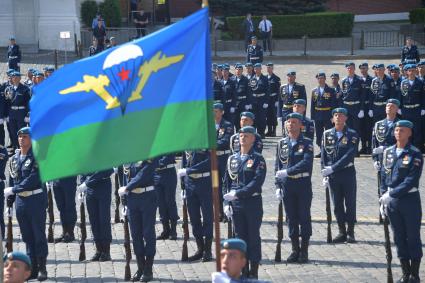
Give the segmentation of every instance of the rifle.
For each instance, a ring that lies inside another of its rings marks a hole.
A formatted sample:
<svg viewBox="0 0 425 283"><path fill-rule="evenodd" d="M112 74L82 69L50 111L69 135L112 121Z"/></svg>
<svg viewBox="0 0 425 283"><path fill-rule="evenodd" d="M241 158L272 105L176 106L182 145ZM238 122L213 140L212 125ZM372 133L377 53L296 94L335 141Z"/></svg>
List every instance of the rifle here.
<svg viewBox="0 0 425 283"><path fill-rule="evenodd" d="M79 197L80 201L81 201L80 208L80 229L81 233L80 248L79 261L83 261L86 259L85 246L85 241L87 237L86 224L85 207L84 205L85 197L84 193L81 193Z"/></svg>
<svg viewBox="0 0 425 283"><path fill-rule="evenodd" d="M392 259L392 255L390 238L388 224L389 224L388 217L385 217L383 222L384 226L385 246L386 255L387 263L387 283L393 283L393 278L391 265Z"/></svg>
<svg viewBox="0 0 425 283"><path fill-rule="evenodd" d="M53 243L54 241L53 231L54 219L53 200L52 195L52 184L50 183L46 183L46 187L48 188L48 212L49 218L48 237L48 241L49 243Z"/></svg>
<svg viewBox="0 0 425 283"><path fill-rule="evenodd" d="M130 263L132 258L132 256L130 244L130 239L129 226L127 212L127 200L125 195L121 197L121 203L123 207L122 212L123 217L124 239L125 258L126 262L125 267L125 271L124 280L126 281L130 281L131 277ZM127 171L124 167L123 170L123 174L126 174L123 179L126 184L127 184L130 178L130 169L129 167ZM116 178L118 186L119 188L119 179L116 173Z"/></svg>
<svg viewBox="0 0 425 283"><path fill-rule="evenodd" d="M330 191L329 177L324 177L327 178L326 189L326 206L327 224L327 243L332 243L332 233L331 226L332 220L331 209L330 198L330 194L329 189Z"/></svg>
<svg viewBox="0 0 425 283"><path fill-rule="evenodd" d="M231 217L227 217L227 223L228 227L227 228L228 232L228 236L227 236L229 239L234 237L232 218Z"/></svg>
<svg viewBox="0 0 425 283"><path fill-rule="evenodd" d="M13 252L13 233L12 228L13 230L12 222L13 204L13 203L10 204L8 199L7 204L7 211L8 217L7 230L6 249L7 253Z"/></svg>
<svg viewBox="0 0 425 283"><path fill-rule="evenodd" d="M188 215L187 204L185 193L185 185L184 180L185 179L181 178L181 186L183 193L184 196L183 201L183 240L184 240L182 250L182 256L181 260L183 261L187 261L188 259L188 249L187 244L189 237L188 219Z"/></svg>
<svg viewBox="0 0 425 283"><path fill-rule="evenodd" d="M278 214L277 233L277 240L275 256L275 261L277 262L281 262L281 245L283 238L283 200L279 200Z"/></svg>
<svg viewBox="0 0 425 283"><path fill-rule="evenodd" d="M115 197L115 215L114 219L115 223L119 223L120 221L120 214L119 210L120 202L120 198L118 193L119 187L119 178L118 174L119 174L118 172L113 175L115 175L114 178L115 189L114 193ZM119 171L119 168L118 169Z"/></svg>

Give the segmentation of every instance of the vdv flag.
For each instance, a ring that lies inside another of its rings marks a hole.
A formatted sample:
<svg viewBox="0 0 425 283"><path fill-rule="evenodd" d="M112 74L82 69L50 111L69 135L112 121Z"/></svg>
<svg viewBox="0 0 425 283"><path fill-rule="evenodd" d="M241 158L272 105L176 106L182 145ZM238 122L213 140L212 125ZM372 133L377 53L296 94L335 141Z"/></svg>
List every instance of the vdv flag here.
<svg viewBox="0 0 425 283"><path fill-rule="evenodd" d="M31 133L34 154L39 165L42 181L106 169L125 163L143 160L168 153L193 149L210 148L215 146L215 132L212 114L212 92L208 8L204 8L179 22L136 41L130 42L63 67L42 83L34 88L33 97L30 102L31 116Z"/></svg>

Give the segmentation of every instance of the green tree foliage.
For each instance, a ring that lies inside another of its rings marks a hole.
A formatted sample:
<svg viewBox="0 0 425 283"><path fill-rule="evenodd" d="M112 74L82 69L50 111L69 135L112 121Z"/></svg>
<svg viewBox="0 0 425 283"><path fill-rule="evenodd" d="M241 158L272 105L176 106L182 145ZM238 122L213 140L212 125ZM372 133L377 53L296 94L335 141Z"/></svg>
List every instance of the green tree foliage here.
<svg viewBox="0 0 425 283"><path fill-rule="evenodd" d="M92 21L93 19L96 15L98 8L98 6L96 2L92 0L88 0L81 3L81 15L82 21L87 27L91 27Z"/></svg>
<svg viewBox="0 0 425 283"><path fill-rule="evenodd" d="M99 4L99 10L101 15L104 20L107 27L117 27L121 26L121 14L119 2L118 0L105 0L105 1Z"/></svg>

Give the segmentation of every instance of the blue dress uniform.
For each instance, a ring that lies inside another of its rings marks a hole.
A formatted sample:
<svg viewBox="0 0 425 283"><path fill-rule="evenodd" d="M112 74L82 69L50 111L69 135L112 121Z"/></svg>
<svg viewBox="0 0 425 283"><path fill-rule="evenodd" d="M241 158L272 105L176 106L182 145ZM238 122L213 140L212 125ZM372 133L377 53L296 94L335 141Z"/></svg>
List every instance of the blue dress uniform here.
<svg viewBox="0 0 425 283"><path fill-rule="evenodd" d="M232 218L235 232L235 237L243 239L247 244L247 259L250 264L250 274L253 278L258 276L258 265L261 259L261 244L260 229L262 221L263 211L263 206L261 193L266 174L266 163L262 155L251 148L248 154L243 155L239 152L230 156L228 160L228 169L226 173L226 180L229 191L236 191L236 195L237 199L231 201L231 205L233 212ZM224 201L224 207L230 204L226 201ZM251 127L243 127L241 131L245 128L253 128Z"/></svg>
<svg viewBox="0 0 425 283"><path fill-rule="evenodd" d="M3 239L5 239L5 224L3 215L4 209L4 201L5 199L4 194L5 182L6 178L5 174L5 170L8 159L8 154L7 150L4 146L0 145L0 197L0 210L1 208L0 216L0 227L2 238Z"/></svg>
<svg viewBox="0 0 425 283"><path fill-rule="evenodd" d="M228 121L232 123L233 123L234 119L234 114L236 110L236 94L234 81L229 77L226 81L223 76L223 78L220 82L222 87L223 93L223 101L221 102L224 106L224 118Z"/></svg>
<svg viewBox="0 0 425 283"><path fill-rule="evenodd" d="M130 166L130 180L126 187L128 193L127 197L128 218L131 234L133 241L133 248L136 255L137 263L139 272L143 270L143 276L142 281L147 282L147 277L151 280L153 276L152 267L156 250L155 225L155 220L157 205L157 195L155 191L155 171L158 166L158 159L156 158L151 160L135 163Z"/></svg>
<svg viewBox="0 0 425 283"><path fill-rule="evenodd" d="M382 176L381 189L381 194L389 193L389 201L386 205L386 210L393 232L394 240L397 250L397 255L400 260L403 272L403 281L398 282L420 282L419 277L419 268L421 259L423 255L420 229L422 216L421 201L418 189L419 187L419 180L422 172L423 162L423 158L421 152L415 147L409 143L402 149L398 149L395 144L385 150L383 156L383 165L381 171ZM396 126L403 122L410 122L408 121L399 121Z"/></svg>
<svg viewBox="0 0 425 283"><path fill-rule="evenodd" d="M7 103L5 97L5 90L9 85L10 87L10 83L11 82L7 81L1 84L0 85L0 145L4 146L5 144L5 136L4 123L5 125L7 114L6 116L7 110Z"/></svg>
<svg viewBox="0 0 425 283"><path fill-rule="evenodd" d="M24 243L26 244L26 253L31 259L33 268L32 272L32 276L36 277L40 270L39 278L42 272L47 278L46 265L46 261L48 253L48 248L45 230L47 202L47 192L42 187L37 164L33 154L32 149L30 149L25 156L21 155L21 151L17 149L15 155L11 158L10 165L10 171L9 186L13 187L13 191L16 195L16 215ZM22 131L29 128L24 128L19 131Z"/></svg>
<svg viewBox="0 0 425 283"><path fill-rule="evenodd" d="M307 101L307 97L305 87L303 84L300 84L296 82L291 86L288 84L284 84L280 89L278 117L282 117L282 121L285 121L288 114L292 113L293 101L297 99L303 99ZM295 72L290 72L287 74L291 74L295 75Z"/></svg>
<svg viewBox="0 0 425 283"><path fill-rule="evenodd" d="M392 122L386 118L380 121L376 122L373 129L372 138L372 148L377 148L383 145L384 149L395 144L396 140L394 134L395 125L398 120L397 116ZM382 153L380 154L372 154L372 157L375 162L377 162L380 167L382 164Z"/></svg>
<svg viewBox="0 0 425 283"><path fill-rule="evenodd" d="M248 110L252 108L252 95L248 79L242 74L239 78L235 75L232 79L234 80L235 88L236 104L236 108L233 123L237 131L240 129L240 117L241 113ZM239 64L236 68L243 68Z"/></svg>
<svg viewBox="0 0 425 283"><path fill-rule="evenodd" d="M106 261L111 260L110 253L110 244L112 240L111 227L111 205L112 183L110 177L113 173L113 169L109 169L102 171L98 171L91 174L81 175L80 180L81 184L84 183L87 187L86 198L86 202L88 214L94 241L96 246L96 252L91 261Z"/></svg>
<svg viewBox="0 0 425 283"><path fill-rule="evenodd" d="M277 111L279 104L278 100L281 83L281 80L276 74L272 73L267 75L269 88L269 99L267 111L267 131L266 136L276 137L277 117ZM268 63L267 66L273 66L273 63Z"/></svg>
<svg viewBox="0 0 425 283"><path fill-rule="evenodd" d="M263 61L263 50L261 46L257 44L256 45L250 44L247 49L247 58L246 62L249 62L253 64L260 63L264 62Z"/></svg>
<svg viewBox="0 0 425 283"><path fill-rule="evenodd" d="M77 218L76 204L75 201L77 182L77 178L78 177L74 176L52 181L52 185L54 194L55 201L60 214L60 218L62 226L63 232L60 238L55 239L55 242L60 242L62 241L66 243L74 241L74 228L76 224Z"/></svg>
<svg viewBox="0 0 425 283"><path fill-rule="evenodd" d="M333 172L329 177L329 183L334 205L334 212L339 228L339 235L332 241L336 243L348 241L355 242L354 233L354 227L356 219L356 193L357 189L356 180L356 171L354 165L354 159L357 153L358 139L357 133L352 129L345 127L342 133L337 133L334 127L324 132L321 151L321 163L322 169L326 166L331 166ZM349 228L346 231L346 222ZM349 237L347 240L347 233Z"/></svg>
<svg viewBox="0 0 425 283"><path fill-rule="evenodd" d="M276 156L275 171L282 170L287 170L288 176L282 179L277 179L277 185L282 191L283 199L288 225L288 235L291 240L293 254L288 258L288 262L296 262L294 261L306 262L308 258L308 249L309 239L312 234L311 214L310 211L313 193L311 180L313 161L313 144L311 139L307 138L300 134L297 140L292 141L289 137L285 137L278 142ZM300 248L299 239L300 235L302 239L301 250L302 256L300 259ZM287 117L290 117L295 114L291 114Z"/></svg>
<svg viewBox="0 0 425 283"><path fill-rule="evenodd" d="M17 71L20 71L20 68L18 64L20 63L21 59L21 52L19 46L19 45L14 44L8 46L7 54L8 60L8 67L9 69L13 69Z"/></svg>
<svg viewBox="0 0 425 283"><path fill-rule="evenodd" d="M224 96L223 91L222 85L219 79L215 78L211 81L213 81L213 95L214 103L223 103Z"/></svg>
<svg viewBox="0 0 425 283"><path fill-rule="evenodd" d="M207 150L200 150L196 151L186 151L182 160L182 167L186 169L186 175L184 179L186 187L186 193L188 212L192 228L192 233L196 240L197 248L197 252L187 260L194 261L203 258L203 261L208 261L212 259L211 249L213 234L213 209L211 188L212 186L210 173L211 169L210 158L210 152Z"/></svg>
<svg viewBox="0 0 425 283"><path fill-rule="evenodd" d="M332 116L331 111L338 106L338 103L335 90L326 84L323 88L317 87L312 90L310 116L314 123L316 134L316 143L320 148L324 130L332 128L332 121L331 123Z"/></svg>
<svg viewBox="0 0 425 283"><path fill-rule="evenodd" d="M403 62L406 60L414 60L416 64L417 63L420 61L420 57L418 49L416 45L412 45L411 44L410 49L407 45L403 47L401 57L401 62Z"/></svg>
<svg viewBox="0 0 425 283"><path fill-rule="evenodd" d="M356 75L351 79L347 77L342 80L341 85L341 95L340 99L339 106L347 109L348 113L347 126L354 130L358 133L360 133L360 119L358 116L359 112L362 111L364 112L364 104L361 85L362 81L360 77Z"/></svg>
<svg viewBox="0 0 425 283"><path fill-rule="evenodd" d="M385 113L385 109L387 100L391 98L396 98L396 93L394 81L388 76L384 75L383 79L376 77L372 80L370 88L371 92L371 98L369 102L369 109L373 111L373 115L374 123L381 120L385 118L386 114Z"/></svg>
<svg viewBox="0 0 425 283"><path fill-rule="evenodd" d="M372 83L373 77L368 75L366 76L361 76L362 83L361 84L362 94L365 106L364 111L364 117L360 121L360 128L363 130L358 134L361 134L361 149L362 147L361 153L367 154L371 154L371 138L372 130L374 123L374 118L369 115L370 106L370 102L372 95L370 87ZM363 66L368 66L367 63L363 63Z"/></svg>
<svg viewBox="0 0 425 283"><path fill-rule="evenodd" d="M235 133L235 134L231 136L230 141L230 146L232 153L232 154L237 153L240 151L239 133ZM254 151L255 151L261 154L264 146L260 135L257 132L255 135L254 147L253 145Z"/></svg>
<svg viewBox="0 0 425 283"><path fill-rule="evenodd" d="M154 178L155 182L155 190L157 194L158 202L158 208L161 222L164 228L163 233L156 239L167 239L176 240L177 236L176 228L177 222L179 218L177 210L176 199L177 176L175 166L175 154L168 154L158 158L158 166L155 170L155 174Z"/></svg>
<svg viewBox="0 0 425 283"><path fill-rule="evenodd" d="M269 100L269 90L268 81L267 77L261 74L258 78L255 74L249 81L249 84L251 88L253 100L252 107L252 111L256 117L255 124L259 134L263 139L265 137L266 119L266 110L268 106ZM255 65L257 68L262 66ZM267 104L267 107L264 106Z"/></svg>

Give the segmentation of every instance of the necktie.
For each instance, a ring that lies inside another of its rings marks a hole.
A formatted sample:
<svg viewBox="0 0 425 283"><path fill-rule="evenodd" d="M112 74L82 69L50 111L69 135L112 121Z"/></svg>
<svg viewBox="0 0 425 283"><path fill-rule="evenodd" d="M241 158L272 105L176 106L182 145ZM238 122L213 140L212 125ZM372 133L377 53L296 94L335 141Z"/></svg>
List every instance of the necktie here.
<svg viewBox="0 0 425 283"><path fill-rule="evenodd" d="M264 22L264 28L266 33L268 31L267 27L267 23L265 19Z"/></svg>

